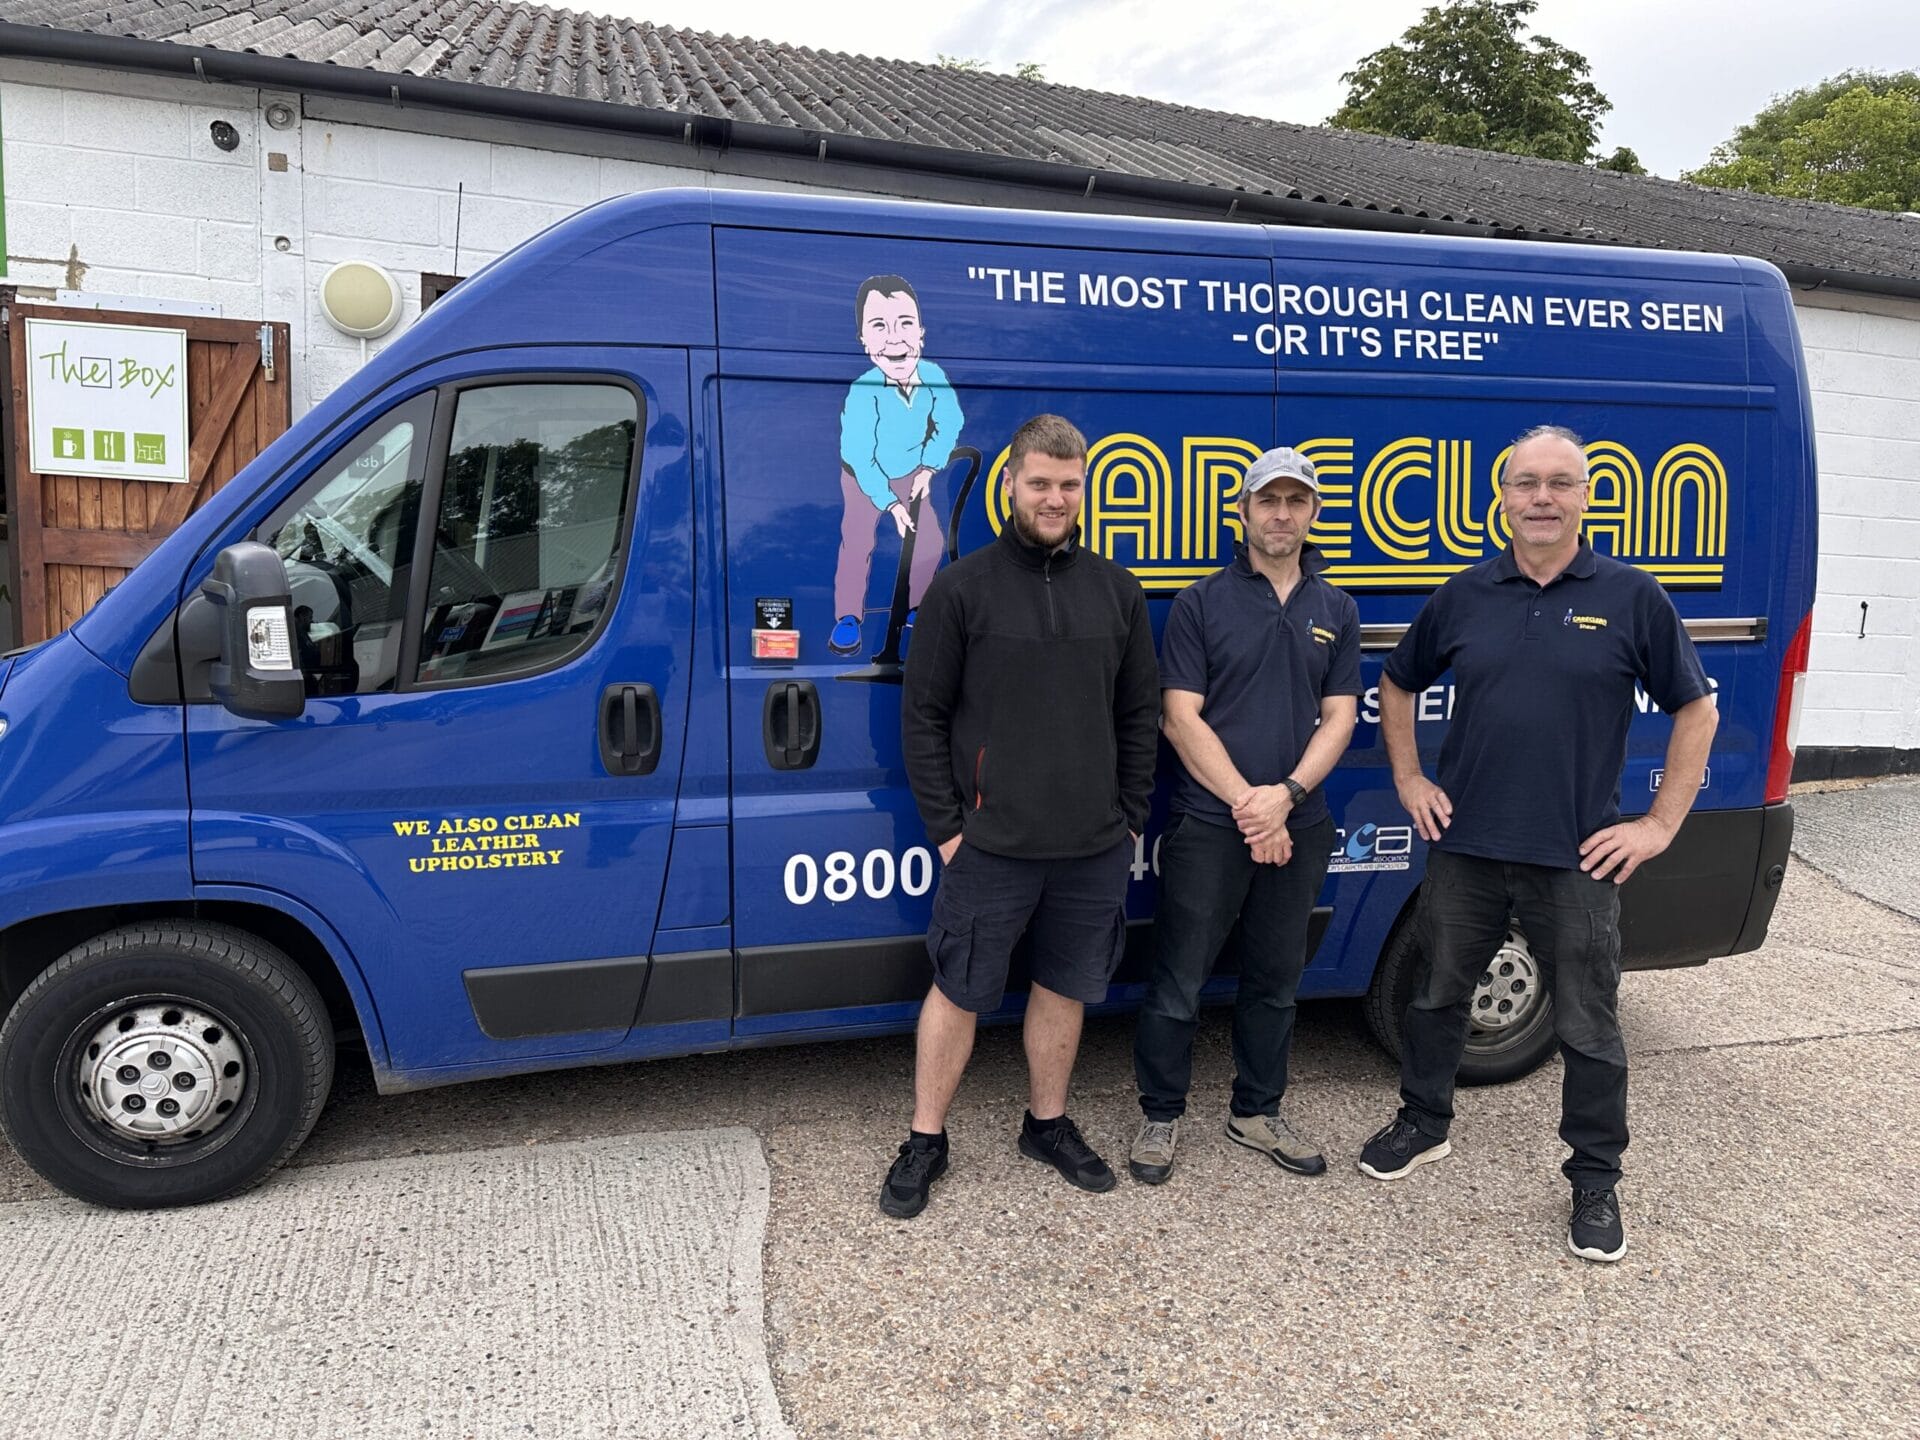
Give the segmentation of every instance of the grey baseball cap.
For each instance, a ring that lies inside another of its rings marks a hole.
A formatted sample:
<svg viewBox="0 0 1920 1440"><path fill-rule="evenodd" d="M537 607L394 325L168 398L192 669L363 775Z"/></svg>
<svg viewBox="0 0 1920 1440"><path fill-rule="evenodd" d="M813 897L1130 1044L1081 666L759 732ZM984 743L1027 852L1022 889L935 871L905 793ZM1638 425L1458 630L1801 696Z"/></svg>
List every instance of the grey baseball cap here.
<svg viewBox="0 0 1920 1440"><path fill-rule="evenodd" d="M1242 493L1251 495L1278 478L1292 478L1305 485L1317 495L1321 492L1316 471L1312 462L1288 446L1265 450L1249 467L1245 477Z"/></svg>

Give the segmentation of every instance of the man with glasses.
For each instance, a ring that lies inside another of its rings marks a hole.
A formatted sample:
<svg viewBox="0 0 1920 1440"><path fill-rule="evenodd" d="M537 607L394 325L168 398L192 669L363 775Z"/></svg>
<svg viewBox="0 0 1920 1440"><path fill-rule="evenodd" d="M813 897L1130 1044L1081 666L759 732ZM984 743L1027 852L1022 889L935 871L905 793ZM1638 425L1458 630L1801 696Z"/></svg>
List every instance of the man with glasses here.
<svg viewBox="0 0 1920 1440"><path fill-rule="evenodd" d="M1400 800L1430 848L1417 921L1427 966L1403 1020L1400 1112L1363 1149L1358 1168L1375 1179L1395 1180L1448 1154L1455 1077L1468 1033L1470 996L1516 918L1551 993L1565 1070L1560 1135L1573 1152L1562 1168L1573 1188L1568 1247L1584 1260L1616 1261L1626 1249L1615 1189L1626 1144L1627 1059L1617 1017L1619 885L1668 845L1694 801L1718 718L1709 685L1683 624L1659 582L1637 569L1594 552L1579 533L1589 494L1586 456L1579 436L1560 426L1539 426L1516 440L1505 466L1500 502L1513 538L1508 550L1450 579L1428 602L1386 662L1380 685L1381 726ZM1622 823L1619 786L1637 682L1673 720L1662 784L1649 814ZM1414 697L1450 670L1456 690L1451 724L1440 751L1437 784L1423 775L1415 740Z"/></svg>

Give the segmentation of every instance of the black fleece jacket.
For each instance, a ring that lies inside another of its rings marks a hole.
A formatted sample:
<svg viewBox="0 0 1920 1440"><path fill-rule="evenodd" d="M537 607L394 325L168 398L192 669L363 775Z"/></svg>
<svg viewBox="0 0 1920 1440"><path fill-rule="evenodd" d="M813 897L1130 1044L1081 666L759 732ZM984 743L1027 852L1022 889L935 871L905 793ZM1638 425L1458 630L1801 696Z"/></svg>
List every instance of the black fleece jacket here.
<svg viewBox="0 0 1920 1440"><path fill-rule="evenodd" d="M1141 585L1127 570L1079 546L1078 531L1067 549L1051 553L1023 542L1010 522L996 542L970 553L937 573L919 606L904 674L903 747L909 780L929 837L937 845L962 832L968 845L1015 858L1050 859L1098 854L1145 827L1157 748L1158 678L1149 617Z"/></svg>

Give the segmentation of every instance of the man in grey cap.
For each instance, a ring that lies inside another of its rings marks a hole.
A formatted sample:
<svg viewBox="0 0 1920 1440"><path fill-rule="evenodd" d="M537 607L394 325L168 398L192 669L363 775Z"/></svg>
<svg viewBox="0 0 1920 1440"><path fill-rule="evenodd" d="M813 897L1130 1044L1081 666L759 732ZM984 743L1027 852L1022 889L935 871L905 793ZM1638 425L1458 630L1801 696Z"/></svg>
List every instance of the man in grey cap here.
<svg viewBox="0 0 1920 1440"><path fill-rule="evenodd" d="M1320 1175L1326 1161L1278 1116L1286 1083L1298 982L1304 965L1309 917L1327 872L1335 828L1320 786L1352 738L1360 692L1358 607L1318 574L1325 562L1306 538L1321 505L1316 468L1304 457L1285 447L1263 452L1248 469L1238 501L1244 540L1231 563L1180 593L1166 623L1161 651L1162 727L1180 762L1160 849L1160 884L1155 926L1157 954L1136 1031L1135 1066L1144 1119L1129 1156L1130 1173L1145 1184L1162 1184L1172 1172L1179 1120L1185 1111L1200 991L1236 925L1239 984L1231 1038L1235 1068L1227 1136L1295 1174Z"/></svg>

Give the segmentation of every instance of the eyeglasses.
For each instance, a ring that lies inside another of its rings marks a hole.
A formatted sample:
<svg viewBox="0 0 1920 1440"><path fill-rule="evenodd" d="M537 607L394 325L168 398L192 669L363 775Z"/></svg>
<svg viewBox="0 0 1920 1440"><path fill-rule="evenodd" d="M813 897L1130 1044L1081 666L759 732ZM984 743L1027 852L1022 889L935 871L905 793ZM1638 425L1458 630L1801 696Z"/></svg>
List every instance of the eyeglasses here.
<svg viewBox="0 0 1920 1440"><path fill-rule="evenodd" d="M1535 495L1544 489L1556 497L1563 497L1584 486L1588 482L1565 477L1553 477L1548 479L1525 477L1504 482L1503 488L1522 495Z"/></svg>

